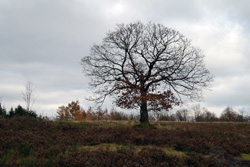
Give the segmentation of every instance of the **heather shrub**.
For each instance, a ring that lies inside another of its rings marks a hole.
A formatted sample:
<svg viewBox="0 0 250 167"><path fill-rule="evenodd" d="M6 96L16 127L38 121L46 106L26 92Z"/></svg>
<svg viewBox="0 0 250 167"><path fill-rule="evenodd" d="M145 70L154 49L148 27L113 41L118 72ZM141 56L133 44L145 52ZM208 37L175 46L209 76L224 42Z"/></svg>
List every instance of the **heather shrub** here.
<svg viewBox="0 0 250 167"><path fill-rule="evenodd" d="M236 160L241 154L250 154L250 141L248 138L250 135L250 124L224 123L182 123L174 122L161 124L157 129L147 128L134 128L133 125L112 124L80 123L69 123L47 122L43 120L26 117L15 117L0 121L0 166L98 166L194 166L225 166L242 164L243 160ZM176 152L180 152L182 156L178 156L178 154L171 154L167 152L167 147ZM100 146L107 144L104 148Z"/></svg>

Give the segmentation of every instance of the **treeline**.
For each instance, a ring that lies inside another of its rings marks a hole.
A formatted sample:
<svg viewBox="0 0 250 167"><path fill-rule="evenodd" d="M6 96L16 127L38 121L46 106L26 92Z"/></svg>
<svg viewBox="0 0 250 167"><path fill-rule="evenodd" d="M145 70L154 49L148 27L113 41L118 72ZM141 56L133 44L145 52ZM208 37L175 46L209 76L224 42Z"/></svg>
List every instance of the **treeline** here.
<svg viewBox="0 0 250 167"><path fill-rule="evenodd" d="M194 108L188 109L181 109L172 114L168 113L160 113L154 114L154 113L151 115L157 115L156 120L165 121L183 121L202 122L250 122L250 118L248 115L244 115L244 111L242 110L240 114L231 107L227 107L224 109L219 117L216 116L216 114L210 111L205 108L201 109L197 107Z"/></svg>
<svg viewBox="0 0 250 167"><path fill-rule="evenodd" d="M18 105L15 109L11 108L10 111L7 112L5 108L3 107L1 103L0 104L0 118L11 118L15 116L28 116L30 117L37 118L37 114L33 111L30 110L30 111L27 110L22 107L23 106Z"/></svg>
<svg viewBox="0 0 250 167"><path fill-rule="evenodd" d="M198 105L188 109L182 109L178 110L174 113L166 112L149 112L149 121L181 121L204 122L214 122L218 121L227 122L245 122L249 121L250 117L246 115L245 116L243 110L240 114L232 108L228 106L221 114L219 118L212 112L211 112L205 108L201 109L199 105ZM113 108L109 111L101 108L93 109L91 107L86 110L81 108L78 101L73 101L66 106L60 106L57 111L57 115L56 119L61 121L65 120L84 121L107 120L132 120L139 121L139 114L127 114L118 111Z"/></svg>
<svg viewBox="0 0 250 167"><path fill-rule="evenodd" d="M247 113L243 109L238 112L231 107L226 107L222 112L220 116L218 117L212 112L204 108L201 109L199 105L191 107L190 109L180 109L173 113L169 112L149 112L149 121L179 121L202 122L245 122L250 122L250 116L244 113ZM127 114L123 112L117 111L114 107L109 111L106 109L99 108L95 109L91 108L91 107L86 110L81 107L80 106L78 101L73 101L66 106L60 106L57 111L56 120L63 121L67 120L70 121L84 121L107 120L130 120L139 121L140 118L139 114ZM15 116L27 116L35 118L48 119L50 118L46 117L39 116L33 111L28 111L19 105L14 109L12 108L7 112L0 102L0 118L11 118Z"/></svg>
<svg viewBox="0 0 250 167"><path fill-rule="evenodd" d="M100 107L95 110L90 107L86 110L80 107L79 102L77 101L73 101L66 106L60 106L57 111L57 114L56 119L61 121L65 120L84 121L104 120L139 120L139 115L130 114L126 114L122 112L117 111L113 108L109 113L108 109L103 109Z"/></svg>

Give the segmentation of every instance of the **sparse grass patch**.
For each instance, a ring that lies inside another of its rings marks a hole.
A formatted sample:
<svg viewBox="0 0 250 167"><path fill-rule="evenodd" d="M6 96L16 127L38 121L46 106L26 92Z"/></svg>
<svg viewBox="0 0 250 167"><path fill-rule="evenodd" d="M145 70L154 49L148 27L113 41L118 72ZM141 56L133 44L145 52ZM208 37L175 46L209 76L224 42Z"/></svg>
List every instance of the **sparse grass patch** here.
<svg viewBox="0 0 250 167"><path fill-rule="evenodd" d="M0 164L3 164L4 162L8 162L12 160L13 154L13 152L8 150L6 150L4 154L0 157Z"/></svg>
<svg viewBox="0 0 250 167"><path fill-rule="evenodd" d="M27 144L23 146L19 146L18 149L19 155L26 157L28 157L30 154L32 147L32 145L28 144Z"/></svg>
<svg viewBox="0 0 250 167"><path fill-rule="evenodd" d="M18 165L19 163L19 166L31 167L36 166L35 163L36 160L35 159L33 156L28 156L30 157L18 158L16 161Z"/></svg>
<svg viewBox="0 0 250 167"><path fill-rule="evenodd" d="M148 122L149 123L142 123L136 124L132 127L135 128L147 128L154 129L158 128L154 125Z"/></svg>
<svg viewBox="0 0 250 167"><path fill-rule="evenodd" d="M163 148L162 150L165 152L167 153L165 154L172 155L182 158L186 157L186 153L181 151L177 151L172 148Z"/></svg>
<svg viewBox="0 0 250 167"><path fill-rule="evenodd" d="M158 149L164 151L167 155L171 155L183 158L184 157L186 156L186 153L181 151L174 150L173 148L165 147L160 147L149 145L142 146L132 145L124 145L112 143L102 143L102 144L90 146L84 146L78 147L79 149L77 150L83 150L92 151L90 152L100 149L104 150L117 152L117 151L122 149L125 150L133 152L136 154L137 154L142 151L142 150L146 148L147 149Z"/></svg>
<svg viewBox="0 0 250 167"><path fill-rule="evenodd" d="M116 151L122 149L129 150L129 146L124 145L116 144L102 143L102 144L90 146L81 146L80 149L83 150L83 149L85 150L92 151L90 152L95 151L99 149L110 151Z"/></svg>
<svg viewBox="0 0 250 167"><path fill-rule="evenodd" d="M249 160L250 162L250 153L248 154L243 153L238 157L237 158L244 160Z"/></svg>

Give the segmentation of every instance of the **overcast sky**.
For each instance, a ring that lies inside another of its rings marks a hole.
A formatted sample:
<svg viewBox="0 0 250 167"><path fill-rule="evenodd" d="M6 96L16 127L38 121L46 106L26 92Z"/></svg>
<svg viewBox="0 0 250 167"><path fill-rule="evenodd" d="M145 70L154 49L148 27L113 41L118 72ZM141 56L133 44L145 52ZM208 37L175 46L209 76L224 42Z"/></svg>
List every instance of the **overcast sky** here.
<svg viewBox="0 0 250 167"><path fill-rule="evenodd" d="M21 94L27 81L32 81L36 87L35 93L38 98L33 108L37 113L50 116L55 115L58 105L66 105L73 100L78 99L83 107L87 108L91 104L83 100L90 95L88 80L81 71L80 59L84 56L88 56L93 43L99 44L107 32L114 29L117 23L128 23L138 21L146 23L150 21L162 24L178 31L191 40L193 45L204 51L206 67L215 77L210 91L204 91L204 101L201 105L211 111L218 113L228 106L238 109L243 107L248 111L250 107L250 9L249 11L250 1L245 0L125 0L23 0L0 0L0 97L8 111L11 106L15 107L19 104L25 106ZM112 107L109 99L103 107Z"/></svg>

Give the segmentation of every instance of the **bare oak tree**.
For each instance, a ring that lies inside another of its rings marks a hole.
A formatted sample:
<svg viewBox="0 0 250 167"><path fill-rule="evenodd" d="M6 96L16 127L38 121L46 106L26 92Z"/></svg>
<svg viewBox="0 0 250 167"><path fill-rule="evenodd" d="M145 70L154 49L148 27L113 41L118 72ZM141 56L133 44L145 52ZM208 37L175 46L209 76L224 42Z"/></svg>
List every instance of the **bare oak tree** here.
<svg viewBox="0 0 250 167"><path fill-rule="evenodd" d="M98 95L94 100L97 102L102 103L108 95L115 98L116 105L122 108L140 108L140 119L141 123L148 123L148 111L152 110L156 111L165 110L169 110L174 105L178 105L182 102L181 97L185 96L192 99L202 99L202 89L207 87L213 78L205 67L203 60L204 56L201 50L192 46L189 40L177 31L166 27L160 24L135 22L128 24L120 24L114 31L108 32L106 37L103 39L103 43L99 45L93 44L90 56L83 57L81 61L84 71L92 80L90 84Z"/></svg>
<svg viewBox="0 0 250 167"><path fill-rule="evenodd" d="M26 91L22 92L22 97L24 101L26 106L26 110L29 111L31 110L31 108L36 100L37 100L37 97L35 97L34 92L35 87L33 83L34 82L28 81L27 82L25 86L25 90Z"/></svg>

